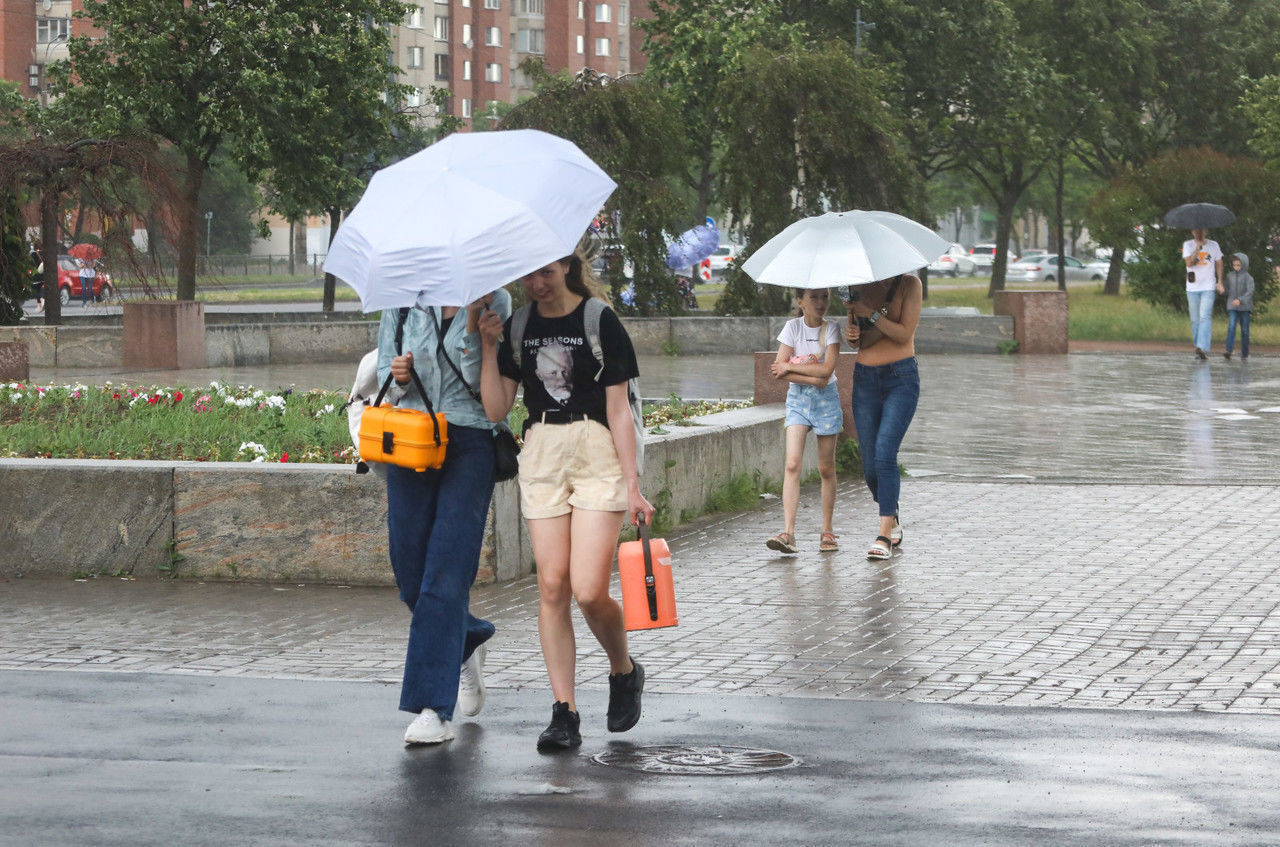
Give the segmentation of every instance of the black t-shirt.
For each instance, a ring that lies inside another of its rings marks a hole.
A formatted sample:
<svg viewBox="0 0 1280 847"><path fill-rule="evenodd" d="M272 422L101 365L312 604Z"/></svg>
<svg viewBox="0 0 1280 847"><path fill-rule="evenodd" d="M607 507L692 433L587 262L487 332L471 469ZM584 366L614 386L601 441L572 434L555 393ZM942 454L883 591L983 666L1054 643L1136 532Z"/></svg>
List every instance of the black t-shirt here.
<svg viewBox="0 0 1280 847"><path fill-rule="evenodd" d="M523 384L525 402L531 422L545 411L558 410L585 414L606 423L605 387L625 382L638 375L638 366L631 342L616 313L607 307L603 310L600 323L600 343L604 361L603 372L597 382L596 375L600 368L585 337L584 320L585 299L570 313L557 319L540 316L534 303L523 334L520 366L517 370L511 346L511 320L506 321L504 337L497 354L500 374Z"/></svg>

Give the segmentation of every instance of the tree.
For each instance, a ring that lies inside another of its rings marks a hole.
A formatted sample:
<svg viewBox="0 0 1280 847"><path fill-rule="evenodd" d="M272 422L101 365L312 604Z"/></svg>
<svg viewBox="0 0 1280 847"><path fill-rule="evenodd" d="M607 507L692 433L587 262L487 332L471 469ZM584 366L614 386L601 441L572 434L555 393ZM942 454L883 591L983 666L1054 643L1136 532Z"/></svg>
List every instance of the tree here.
<svg viewBox="0 0 1280 847"><path fill-rule="evenodd" d="M1162 213L1182 203L1202 201L1221 203L1236 213L1236 223L1212 234L1228 257L1234 252L1243 252L1251 258L1251 272L1257 284L1255 303L1261 306L1276 295L1278 287L1269 246L1273 234L1280 229L1280 175L1255 160L1228 156L1206 147L1171 150L1112 182L1089 206L1089 225L1116 237L1124 227L1142 226L1137 261L1128 264L1129 288L1137 298L1185 313L1185 273L1180 248L1188 233L1161 227Z"/></svg>
<svg viewBox="0 0 1280 847"><path fill-rule="evenodd" d="M180 207L176 209L178 256L177 297L185 301L194 298L200 192L212 157L221 146L231 144L238 156L255 156L266 142L262 127L301 97L343 96L326 85L332 65L381 67L384 80L391 72L387 54L388 37L382 24L400 21L404 6L393 0L240 0L234 4L204 0L178 4L163 0L85 0L83 15L106 33L101 39L73 36L69 47L71 60L56 76L60 90L80 105L80 114L96 128L114 130L137 127L172 144L182 159ZM367 105L367 99L355 97L345 105Z"/></svg>
<svg viewBox="0 0 1280 847"><path fill-rule="evenodd" d="M665 260L667 252L665 232L674 232L675 222L681 219L681 204L671 185L683 164L676 106L658 86L642 78L613 81L587 69L575 76L548 73L539 61L528 60L520 66L535 81L535 95L512 108L500 126L504 129L536 128L573 141L619 185L605 205L606 239L617 241L634 271L636 307L640 314L679 314L683 308L682 298ZM615 274L609 279L616 302L624 282Z"/></svg>
<svg viewBox="0 0 1280 847"><path fill-rule="evenodd" d="M744 221L749 253L797 219L835 209L874 208L918 216L923 208L923 188L909 162L900 119L883 102L888 80L884 71L859 65L849 44L835 40L777 50L762 46L748 51L740 68L726 79L721 91L724 107L738 118L726 126L721 175L725 204L737 220ZM730 313L777 313L785 304L786 291L770 288L760 296L755 285L736 266L727 276L726 290L717 308Z"/></svg>

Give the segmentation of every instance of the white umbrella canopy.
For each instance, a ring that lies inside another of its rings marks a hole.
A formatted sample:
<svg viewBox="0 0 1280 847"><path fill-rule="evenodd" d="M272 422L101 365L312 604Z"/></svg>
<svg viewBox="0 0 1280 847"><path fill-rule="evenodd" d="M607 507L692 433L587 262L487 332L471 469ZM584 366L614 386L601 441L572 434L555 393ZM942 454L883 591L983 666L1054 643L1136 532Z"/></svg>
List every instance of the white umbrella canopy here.
<svg viewBox="0 0 1280 847"><path fill-rule="evenodd" d="M339 227L323 267L357 291L365 312L414 305L462 306L557 259L570 255L617 184L571 141L534 129L454 134L375 174L360 201Z"/></svg>
<svg viewBox="0 0 1280 847"><path fill-rule="evenodd" d="M948 245L941 237L915 221L892 212L853 210L842 212L832 212L796 221L764 244L741 266L757 283L802 288L817 288L871 283L924 267L944 253Z"/></svg>

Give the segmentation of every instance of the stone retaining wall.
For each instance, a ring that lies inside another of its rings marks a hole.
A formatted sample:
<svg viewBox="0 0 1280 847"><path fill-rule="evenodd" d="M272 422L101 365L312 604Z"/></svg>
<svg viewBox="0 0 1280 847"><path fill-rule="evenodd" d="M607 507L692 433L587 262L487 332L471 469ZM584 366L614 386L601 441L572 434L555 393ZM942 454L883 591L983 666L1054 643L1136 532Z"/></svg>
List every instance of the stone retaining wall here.
<svg viewBox="0 0 1280 847"><path fill-rule="evenodd" d="M0 577L66 577L82 574L126 574L141 578L167 577L171 573L204 579L309 582L378 585L392 583L387 551L385 490L376 475L356 475L353 466L88 460L0 459L0 571ZM781 480L784 451L783 408L772 404L698 418L699 424L648 435L642 489L650 499L665 499L674 519L702 511L711 493L739 474L756 474L769 481ZM482 553L479 581L510 580L532 572L532 557L519 506L516 482L510 481L497 486ZM806 455L805 474L817 467L812 443Z"/></svg>
<svg viewBox="0 0 1280 847"><path fill-rule="evenodd" d="M207 323L205 329L206 367L234 367L273 364L348 362L353 365L376 345L377 321L326 321L266 323ZM678 317L674 318L623 318L638 354L656 355L673 352L685 355L750 353L777 348L776 338L788 317ZM32 368L119 368L123 360L122 329L118 326L49 326L0 327L0 341L27 341ZM1001 341L1014 339L1014 320L1008 316L932 314L925 310L917 332L917 350L922 353L997 353Z"/></svg>

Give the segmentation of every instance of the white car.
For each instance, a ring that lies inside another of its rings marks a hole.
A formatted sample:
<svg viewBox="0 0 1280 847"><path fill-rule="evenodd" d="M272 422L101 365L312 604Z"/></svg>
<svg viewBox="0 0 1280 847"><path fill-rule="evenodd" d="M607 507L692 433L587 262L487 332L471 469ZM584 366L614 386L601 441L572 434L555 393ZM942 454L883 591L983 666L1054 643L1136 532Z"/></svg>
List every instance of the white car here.
<svg viewBox="0 0 1280 847"><path fill-rule="evenodd" d="M723 274L735 261L740 251L740 246L736 244L720 244L705 262L712 275L718 276Z"/></svg>
<svg viewBox="0 0 1280 847"><path fill-rule="evenodd" d="M931 275L949 276L954 278L960 276L973 276L977 265L960 244L952 243L943 255L928 265L928 270Z"/></svg>
<svg viewBox="0 0 1280 847"><path fill-rule="evenodd" d="M1018 261L1010 264L1007 269L1007 279L1011 281L1056 282L1058 271L1058 256L1054 254L1041 253L1024 256ZM1106 268L1100 270L1095 266L1087 266L1076 257L1064 256L1067 282L1098 281L1106 278Z"/></svg>

